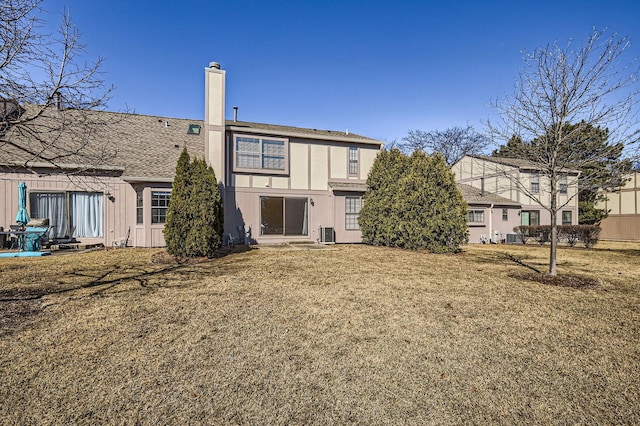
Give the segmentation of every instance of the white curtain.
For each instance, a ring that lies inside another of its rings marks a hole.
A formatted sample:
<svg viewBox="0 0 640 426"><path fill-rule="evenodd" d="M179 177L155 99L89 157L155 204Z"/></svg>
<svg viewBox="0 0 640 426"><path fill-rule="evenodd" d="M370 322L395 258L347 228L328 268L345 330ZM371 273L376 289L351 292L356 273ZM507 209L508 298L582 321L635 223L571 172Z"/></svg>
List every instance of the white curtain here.
<svg viewBox="0 0 640 426"><path fill-rule="evenodd" d="M65 197L65 193L46 193L30 192L30 205L31 217L41 219L48 218L50 226L54 226L49 235L55 238L61 238L68 235L67 222L66 218Z"/></svg>
<svg viewBox="0 0 640 426"><path fill-rule="evenodd" d="M103 209L102 207L103 193L93 193L75 192L70 194L71 225L73 237L103 237Z"/></svg>

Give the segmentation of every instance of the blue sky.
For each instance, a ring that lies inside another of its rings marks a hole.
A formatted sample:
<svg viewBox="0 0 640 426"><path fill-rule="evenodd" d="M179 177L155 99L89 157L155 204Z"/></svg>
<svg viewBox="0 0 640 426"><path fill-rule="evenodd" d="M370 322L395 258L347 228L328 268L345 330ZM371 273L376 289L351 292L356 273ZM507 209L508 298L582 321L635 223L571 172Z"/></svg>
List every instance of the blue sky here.
<svg viewBox="0 0 640 426"><path fill-rule="evenodd" d="M346 130L389 142L404 137L410 129L432 130L470 124L482 131L482 123L494 113L488 102L511 92L522 60L521 50L530 50L557 41L564 44L569 38L584 40L594 26L629 36L633 44L626 60L640 57L640 0L577 1L329 1L192 1L184 0L128 1L45 0L47 26L55 24L67 6L87 48L87 58L104 57L105 78L117 88L109 106L111 110L133 109L136 113L184 118L204 119L204 68L212 61L219 62L227 72L227 118L232 118L234 105L238 105L240 120L335 130Z"/></svg>

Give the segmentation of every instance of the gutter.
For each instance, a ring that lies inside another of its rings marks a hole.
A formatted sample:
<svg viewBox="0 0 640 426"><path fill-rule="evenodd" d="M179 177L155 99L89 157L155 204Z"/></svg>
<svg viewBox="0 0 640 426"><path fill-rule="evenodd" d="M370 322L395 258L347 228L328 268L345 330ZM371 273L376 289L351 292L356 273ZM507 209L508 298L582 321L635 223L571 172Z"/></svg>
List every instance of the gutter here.
<svg viewBox="0 0 640 426"><path fill-rule="evenodd" d="M314 139L327 141L346 142L372 145L379 146L383 146L382 142L371 139L365 139L350 137L345 134L345 136L335 136L328 134L316 134L268 129L263 129L252 127L246 127L230 125L226 129L239 133L246 133L266 135L271 135L291 137L296 137L304 139Z"/></svg>

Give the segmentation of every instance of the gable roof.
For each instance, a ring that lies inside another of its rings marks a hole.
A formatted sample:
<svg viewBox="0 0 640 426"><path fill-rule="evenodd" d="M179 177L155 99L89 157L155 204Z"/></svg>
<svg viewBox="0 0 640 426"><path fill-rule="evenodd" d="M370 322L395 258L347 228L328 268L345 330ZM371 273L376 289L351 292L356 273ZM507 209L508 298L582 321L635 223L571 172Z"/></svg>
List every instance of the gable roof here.
<svg viewBox="0 0 640 426"><path fill-rule="evenodd" d="M332 130L322 130L270 124L240 121L226 120L226 128L231 131L241 133L246 133L293 137L308 139L317 139L332 142L342 142L366 144L381 146L383 142L370 138L349 132L336 131Z"/></svg>
<svg viewBox="0 0 640 426"><path fill-rule="evenodd" d="M500 157L496 157L484 155L467 155L470 157L479 159L494 163L508 166L517 168L521 170L545 170L544 166L539 163L530 160L517 158ZM559 171L567 173L579 173L579 171L577 170L567 168L563 168Z"/></svg>
<svg viewBox="0 0 640 426"><path fill-rule="evenodd" d="M58 110L51 108L31 124L43 135L42 142L28 132L13 127L4 139L11 141L2 145L2 157L0 165L10 168L25 166L32 168L53 168L53 162L58 168L115 172L122 177L143 180L172 180L175 173L175 165L184 146L192 156L204 157L204 135L201 131L199 135L187 134L188 125L193 124L203 125L203 121L134 114L100 111ZM58 122L63 119L70 123L70 127L60 131ZM41 158L36 158L27 151L43 153ZM37 108L33 106L26 106L27 113ZM43 149L50 140L56 140L54 144ZM91 136L87 137L85 131L91 128Z"/></svg>
<svg viewBox="0 0 640 426"><path fill-rule="evenodd" d="M467 204L491 204L513 206L520 206L520 204L511 200L493 193L484 191L484 194L481 190L470 185L458 183L457 185Z"/></svg>
<svg viewBox="0 0 640 426"><path fill-rule="evenodd" d="M101 111L59 110L51 107L37 122L37 126L48 131L56 127L61 117L71 123L84 120L95 121L92 137L86 139L80 131L49 132L47 138L56 138L55 146L46 148L49 157L34 160L34 156L10 144L0 144L3 156L0 160L0 169L4 167L14 168L26 165L31 168L53 168L50 159L56 158L55 163L59 168L113 172L130 182L145 181L171 182L174 178L176 163L184 146L191 156L205 157L205 140L204 121L158 116ZM339 143L347 142L380 146L382 142L356 134L336 131L311 129L269 124L226 120L227 131L320 140ZM34 152L42 151L43 144L25 132L21 133L12 129L5 139ZM69 147L76 147L84 142L81 155L70 153ZM186 133L191 125L200 126L200 133ZM37 106L25 106L27 113L37 110ZM104 158L102 162L95 162L94 158Z"/></svg>

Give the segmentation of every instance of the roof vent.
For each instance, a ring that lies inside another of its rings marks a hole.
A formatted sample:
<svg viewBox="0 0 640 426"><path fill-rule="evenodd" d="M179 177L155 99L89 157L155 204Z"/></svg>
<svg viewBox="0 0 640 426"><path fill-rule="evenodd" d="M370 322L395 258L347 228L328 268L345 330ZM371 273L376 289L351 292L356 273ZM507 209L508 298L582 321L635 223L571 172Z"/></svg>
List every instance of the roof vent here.
<svg viewBox="0 0 640 426"><path fill-rule="evenodd" d="M221 69L220 68L220 64L216 62L210 62L209 64L209 68Z"/></svg>

